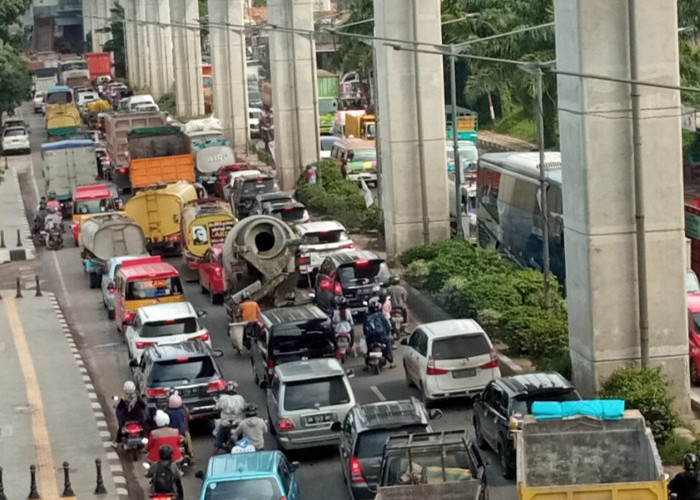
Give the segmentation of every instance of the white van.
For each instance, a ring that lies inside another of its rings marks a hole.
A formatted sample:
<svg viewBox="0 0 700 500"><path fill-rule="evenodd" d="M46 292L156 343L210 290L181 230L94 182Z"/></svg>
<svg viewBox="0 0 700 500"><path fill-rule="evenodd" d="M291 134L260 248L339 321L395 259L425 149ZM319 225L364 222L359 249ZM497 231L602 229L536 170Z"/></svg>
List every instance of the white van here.
<svg viewBox="0 0 700 500"><path fill-rule="evenodd" d="M77 106L80 108L84 108L86 105L88 103L99 99L99 95L95 92L89 91L82 91L77 93Z"/></svg>
<svg viewBox="0 0 700 500"><path fill-rule="evenodd" d="M147 104L155 105L156 104L153 97L149 94L145 94L143 95L135 95L128 98L126 105L129 111L136 111L136 108L138 105Z"/></svg>

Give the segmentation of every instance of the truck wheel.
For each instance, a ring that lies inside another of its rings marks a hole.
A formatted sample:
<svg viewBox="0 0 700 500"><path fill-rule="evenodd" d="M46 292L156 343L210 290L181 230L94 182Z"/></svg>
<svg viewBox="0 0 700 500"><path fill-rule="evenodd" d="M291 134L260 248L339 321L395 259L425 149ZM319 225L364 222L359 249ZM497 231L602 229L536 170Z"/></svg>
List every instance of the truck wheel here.
<svg viewBox="0 0 700 500"><path fill-rule="evenodd" d="M89 273L89 287L92 289L96 289L99 285L99 275L96 273L93 272Z"/></svg>
<svg viewBox="0 0 700 500"><path fill-rule="evenodd" d="M510 480L514 478L515 474L514 468L509 456L507 455L502 446L499 446L498 451L502 473L503 477Z"/></svg>

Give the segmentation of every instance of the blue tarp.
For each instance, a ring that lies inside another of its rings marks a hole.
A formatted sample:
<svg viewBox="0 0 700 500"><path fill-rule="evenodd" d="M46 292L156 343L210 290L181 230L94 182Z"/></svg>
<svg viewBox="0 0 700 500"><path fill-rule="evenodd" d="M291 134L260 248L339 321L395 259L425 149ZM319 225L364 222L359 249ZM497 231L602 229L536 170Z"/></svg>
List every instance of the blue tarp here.
<svg viewBox="0 0 700 500"><path fill-rule="evenodd" d="M589 400L558 402L542 401L537 401L532 404L531 411L536 420L549 419L555 419L581 415L606 420L618 420L622 418L625 408L625 400L609 399L607 400Z"/></svg>
<svg viewBox="0 0 700 500"><path fill-rule="evenodd" d="M55 150L71 148L76 147L83 147L94 146L94 142L91 140L67 140L63 141L60 141L42 144L42 150Z"/></svg>
<svg viewBox="0 0 700 500"><path fill-rule="evenodd" d="M71 92L71 90L69 87L62 85L57 85L50 87L47 93L59 92L62 91L67 92Z"/></svg>

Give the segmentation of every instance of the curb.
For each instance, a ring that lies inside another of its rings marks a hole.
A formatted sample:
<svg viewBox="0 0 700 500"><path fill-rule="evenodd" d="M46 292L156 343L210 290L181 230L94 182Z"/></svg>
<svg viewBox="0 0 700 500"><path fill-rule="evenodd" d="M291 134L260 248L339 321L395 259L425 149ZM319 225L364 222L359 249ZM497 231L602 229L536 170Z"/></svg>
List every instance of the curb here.
<svg viewBox="0 0 700 500"><path fill-rule="evenodd" d="M428 322L448 320L454 318L439 306L429 297L406 282L402 282L408 292L408 302L409 310L423 322ZM499 360L502 376L511 376L523 373L523 369L511 359L505 355L497 351L497 356ZM700 398L697 403L700 405Z"/></svg>
<svg viewBox="0 0 700 500"><path fill-rule="evenodd" d="M116 495L122 500L128 500L129 496L126 479L119 456L111 447L112 441L108 425L89 373L74 340L60 305L54 293L45 292L49 299L56 314L63 333L76 362L89 397L99 433L105 452L107 463L103 463L103 475L110 474L113 480Z"/></svg>
<svg viewBox="0 0 700 500"><path fill-rule="evenodd" d="M13 234L5 234L6 244L7 248L0 249L0 263L15 261L24 261L34 259L36 254L34 243L31 237L31 230L25 212L23 200L16 170L12 169L4 170L5 177L3 182L7 182L14 183L16 187L16 201L18 208L18 218L20 222L20 235L24 244L20 246L12 247L12 242L16 235L13 230Z"/></svg>

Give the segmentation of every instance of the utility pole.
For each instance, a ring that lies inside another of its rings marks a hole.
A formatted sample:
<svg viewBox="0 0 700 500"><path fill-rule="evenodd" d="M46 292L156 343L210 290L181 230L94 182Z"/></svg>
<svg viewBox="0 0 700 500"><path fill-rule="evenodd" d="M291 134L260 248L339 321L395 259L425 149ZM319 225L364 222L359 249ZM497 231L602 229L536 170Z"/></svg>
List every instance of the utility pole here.
<svg viewBox="0 0 700 500"><path fill-rule="evenodd" d="M541 65L537 65L534 71L536 79L536 85L537 93L536 102L537 136L539 155L540 207L542 216L543 274L543 285L544 305L546 309L550 308L550 265L549 242L549 229L548 225L549 219L547 197L547 192L548 184L546 176L544 136L543 99L543 74Z"/></svg>
<svg viewBox="0 0 700 500"><path fill-rule="evenodd" d="M464 238L462 223L462 198L461 194L462 188L462 167L459 154L458 127L457 122L456 76L455 63L456 65L455 48L453 44L450 48L449 62L450 60L450 83L451 101L453 152L455 187L455 206L456 228L456 239L460 240Z"/></svg>

